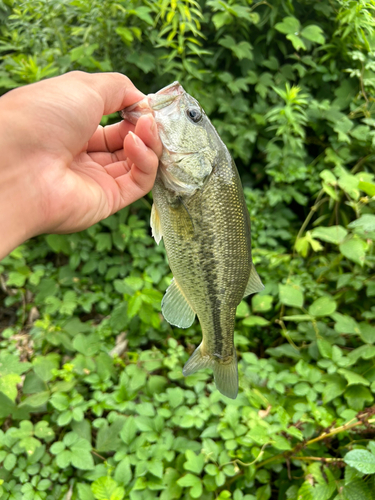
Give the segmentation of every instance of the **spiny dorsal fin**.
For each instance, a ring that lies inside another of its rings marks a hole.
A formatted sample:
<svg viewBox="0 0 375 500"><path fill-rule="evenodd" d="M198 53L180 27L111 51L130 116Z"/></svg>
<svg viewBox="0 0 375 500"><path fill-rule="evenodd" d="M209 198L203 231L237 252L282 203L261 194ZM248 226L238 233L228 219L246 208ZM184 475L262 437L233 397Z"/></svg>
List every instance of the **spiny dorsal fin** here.
<svg viewBox="0 0 375 500"><path fill-rule="evenodd" d="M162 313L165 319L171 324L181 328L187 328L191 326L195 318L195 313L187 301L174 277L171 284L168 288L162 300L161 309L162 307Z"/></svg>
<svg viewBox="0 0 375 500"><path fill-rule="evenodd" d="M254 264L252 264L250 274L249 280L246 287L244 295L244 297L248 296L248 295L262 291L265 288L261 281L261 280L255 268Z"/></svg>
<svg viewBox="0 0 375 500"><path fill-rule="evenodd" d="M152 231L152 235L158 245L161 240L163 235L162 232L161 223L159 213L156 207L155 203L153 203L151 211L151 214L150 223Z"/></svg>

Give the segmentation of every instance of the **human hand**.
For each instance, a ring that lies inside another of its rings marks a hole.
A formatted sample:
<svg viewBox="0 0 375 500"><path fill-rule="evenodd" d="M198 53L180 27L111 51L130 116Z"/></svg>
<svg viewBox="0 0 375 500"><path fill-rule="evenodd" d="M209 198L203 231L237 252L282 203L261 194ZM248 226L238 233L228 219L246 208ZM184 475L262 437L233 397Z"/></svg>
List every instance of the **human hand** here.
<svg viewBox="0 0 375 500"><path fill-rule="evenodd" d="M138 101L144 97L125 76L117 73L88 74L81 72L74 72L61 76L16 89L0 98L0 258L19 244L32 236L43 233L68 233L82 230L103 219L143 196L152 189L162 148L154 120L151 115L143 116L135 126L125 121L102 128L99 124L103 115L115 112Z"/></svg>

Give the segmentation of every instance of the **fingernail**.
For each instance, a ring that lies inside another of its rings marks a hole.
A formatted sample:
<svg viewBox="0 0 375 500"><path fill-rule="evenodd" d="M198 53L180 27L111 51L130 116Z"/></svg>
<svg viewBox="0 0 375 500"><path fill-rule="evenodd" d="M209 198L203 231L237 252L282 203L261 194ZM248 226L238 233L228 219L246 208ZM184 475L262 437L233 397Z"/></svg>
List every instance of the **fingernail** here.
<svg viewBox="0 0 375 500"><path fill-rule="evenodd" d="M128 132L128 133L132 139L135 145L136 146L144 150L147 150L147 147L141 139L135 134L131 131Z"/></svg>
<svg viewBox="0 0 375 500"><path fill-rule="evenodd" d="M158 138L159 136L159 134L156 123L154 118L153 117L150 128L151 132L155 138Z"/></svg>

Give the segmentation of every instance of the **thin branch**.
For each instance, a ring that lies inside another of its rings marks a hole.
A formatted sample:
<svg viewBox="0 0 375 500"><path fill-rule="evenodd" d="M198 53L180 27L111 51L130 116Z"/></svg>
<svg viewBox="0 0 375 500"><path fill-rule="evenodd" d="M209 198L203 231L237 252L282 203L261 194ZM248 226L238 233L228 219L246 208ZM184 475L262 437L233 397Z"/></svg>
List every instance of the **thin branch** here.
<svg viewBox="0 0 375 500"><path fill-rule="evenodd" d="M357 426L368 424L375 422L375 418L373 418L375 409L371 409L365 413L361 413L359 419L355 418L343 425L333 429L331 431L322 433L317 437L306 442L297 444L292 450L284 452L269 458L257 464L257 468L263 467L265 465L280 459L284 459L286 460L292 458L298 460L310 460L332 462L340 462L342 459L318 457L303 457L295 456L295 454L315 443L324 440L341 432L347 431Z"/></svg>
<svg viewBox="0 0 375 500"><path fill-rule="evenodd" d="M290 459L288 460L310 461L317 461L325 463L326 462L332 463L339 462L344 462L344 459L340 458L336 458L316 457L310 456L312 457L300 456L292 456L288 458Z"/></svg>

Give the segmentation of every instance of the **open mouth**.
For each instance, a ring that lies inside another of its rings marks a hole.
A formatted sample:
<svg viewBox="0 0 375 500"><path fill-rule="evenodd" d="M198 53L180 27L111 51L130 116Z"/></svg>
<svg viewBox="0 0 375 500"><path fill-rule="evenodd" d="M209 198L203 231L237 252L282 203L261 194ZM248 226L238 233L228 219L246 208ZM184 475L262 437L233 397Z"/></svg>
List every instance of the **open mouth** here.
<svg viewBox="0 0 375 500"><path fill-rule="evenodd" d="M150 94L140 101L120 111L120 116L124 119L135 125L140 117L160 110L169 106L185 93L183 87L176 81L160 90L155 94Z"/></svg>

